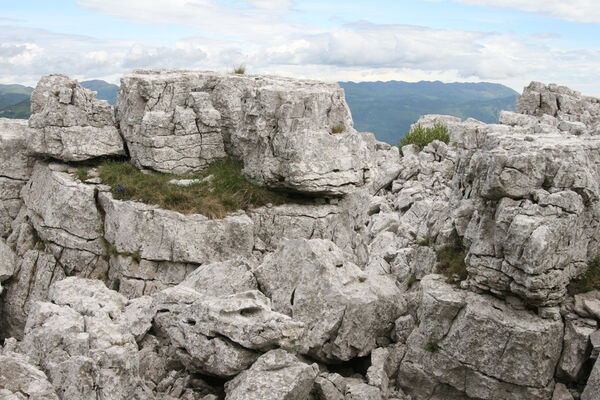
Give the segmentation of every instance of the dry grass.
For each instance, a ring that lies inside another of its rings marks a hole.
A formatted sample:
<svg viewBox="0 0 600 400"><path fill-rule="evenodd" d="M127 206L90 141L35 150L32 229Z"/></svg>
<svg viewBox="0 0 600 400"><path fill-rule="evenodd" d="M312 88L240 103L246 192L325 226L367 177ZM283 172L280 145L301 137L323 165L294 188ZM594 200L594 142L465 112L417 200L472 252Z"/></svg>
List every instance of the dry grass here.
<svg viewBox="0 0 600 400"><path fill-rule="evenodd" d="M245 74L246 70L246 66L242 64L235 67L234 66L233 72L234 74L238 74L242 75Z"/></svg>
<svg viewBox="0 0 600 400"><path fill-rule="evenodd" d="M99 175L104 183L111 186L114 198L121 200L135 200L187 214L202 214L210 218L221 218L240 209L248 209L265 205L269 203L277 205L290 201L290 197L283 193L272 191L252 183L241 174L243 163L227 159L223 159L213 163L200 175L178 175L158 173L143 173L127 162L106 161L99 168ZM172 179L202 179L210 175L214 176L211 180L194 184L184 187L167 183Z"/></svg>
<svg viewBox="0 0 600 400"><path fill-rule="evenodd" d="M577 278L571 281L568 287L568 291L571 295L588 292L594 290L600 290L600 257L597 257L590 262L587 270L584 274Z"/></svg>
<svg viewBox="0 0 600 400"><path fill-rule="evenodd" d="M338 124L340 125L333 126L331 130L332 135L333 134L337 134L345 132L346 130L345 126L342 124Z"/></svg>
<svg viewBox="0 0 600 400"><path fill-rule="evenodd" d="M437 251L437 258L438 262L437 266L437 270L448 278L447 282L464 281L468 275L465 263L466 252L458 242L457 244L445 246Z"/></svg>

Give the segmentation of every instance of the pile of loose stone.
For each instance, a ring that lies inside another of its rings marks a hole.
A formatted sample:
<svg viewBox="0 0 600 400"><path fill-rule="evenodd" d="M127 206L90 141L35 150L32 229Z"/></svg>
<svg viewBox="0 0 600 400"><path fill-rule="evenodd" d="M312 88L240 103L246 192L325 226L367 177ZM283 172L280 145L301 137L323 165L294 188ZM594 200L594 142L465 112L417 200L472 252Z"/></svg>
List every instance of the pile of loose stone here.
<svg viewBox="0 0 600 400"><path fill-rule="evenodd" d="M135 71L122 79L116 110L64 75L44 76L32 95L32 116L28 122L0 119L0 339L0 397L8 399L296 399L345 400L422 399L597 399L600 395L600 291L568 296L566 288L600 252L600 101L562 87L532 83L518 100L516 113L502 112L498 126L440 115L423 116L419 123L427 127L441 121L450 129L450 145L435 141L419 152L411 145L399 150L355 130L342 90L335 84L270 77L183 71ZM101 184L96 169L101 157L126 157L139 169L176 173L198 172L224 155L244 161L244 175L263 185L312 197L313 201L239 211L222 219L182 214L148 204L113 199L112 188ZM437 250L457 244L466 252L467 280L458 282L436 273ZM88 171L84 182L75 176L78 168Z"/></svg>

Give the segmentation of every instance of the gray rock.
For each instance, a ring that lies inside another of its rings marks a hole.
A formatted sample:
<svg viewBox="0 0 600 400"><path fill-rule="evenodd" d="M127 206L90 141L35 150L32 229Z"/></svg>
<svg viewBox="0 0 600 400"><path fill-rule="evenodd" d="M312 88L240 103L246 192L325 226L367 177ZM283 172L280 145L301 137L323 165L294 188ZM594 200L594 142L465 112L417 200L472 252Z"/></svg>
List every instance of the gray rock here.
<svg viewBox="0 0 600 400"><path fill-rule="evenodd" d="M277 349L262 355L248 370L243 372L225 384L226 400L251 400L255 399L270 400L300 400L308 398L315 379L319 372L316 364L309 365L301 361L293 355L281 349Z"/></svg>
<svg viewBox="0 0 600 400"><path fill-rule="evenodd" d="M590 375L588 379L584 390L581 395L581 400L597 400L600 396L600 361L596 360L594 366Z"/></svg>
<svg viewBox="0 0 600 400"><path fill-rule="evenodd" d="M48 156L65 161L80 161L107 155L121 155L125 154L121 136L117 130L112 107L105 101L97 100L95 93L83 88L76 80L72 80L64 75L49 75L42 77L31 96L32 108L32 113L27 131L27 143L29 150L33 153L44 156Z"/></svg>
<svg viewBox="0 0 600 400"><path fill-rule="evenodd" d="M0 356L0 398L8 400L18 400L22 399L37 400L58 400L59 398L44 372L40 371L36 366L31 364L30 360L24 355L8 351L4 351Z"/></svg>
<svg viewBox="0 0 600 400"><path fill-rule="evenodd" d="M590 356L591 359L597 359L600 354L600 330L597 330L591 334L589 338L590 338L591 348L592 348Z"/></svg>
<svg viewBox="0 0 600 400"><path fill-rule="evenodd" d="M384 397L379 389L366 383L361 379L356 377L346 378L334 373L321 373L315 380L315 392L317 399L322 400L380 400L391 397Z"/></svg>
<svg viewBox="0 0 600 400"><path fill-rule="evenodd" d="M430 275L421 280L423 292L421 311L419 316L420 324L407 340L407 351L399 369L398 384L416 399L428 398L442 385L450 386L470 397L485 399L548 399L552 394L554 370L560 356L562 344L562 322L542 319L526 311L515 310L496 299L456 289L444 282L442 276Z"/></svg>
<svg viewBox="0 0 600 400"><path fill-rule="evenodd" d="M165 172L182 173L202 170L213 160L228 155L243 159L245 174L259 183L308 193L336 195L347 193L367 183L369 170L373 168L373 140L352 129L352 120L341 89L337 85L311 81L302 81L277 77L261 77L203 72L167 71L146 71L138 70L122 78L118 99L118 119L134 163L139 167L146 167ZM333 134L332 128L344 125L345 132Z"/></svg>
<svg viewBox="0 0 600 400"><path fill-rule="evenodd" d="M0 238L0 295L3 291L1 283L5 281L10 278L14 274L16 266L16 262L15 255L13 251L6 243L4 239Z"/></svg>
<svg viewBox="0 0 600 400"><path fill-rule="evenodd" d="M267 256L264 261L255 271L255 275L262 291L271 298L274 310L290 316L296 321L304 322L306 329L305 334L299 342L301 353L308 354L323 360L348 360L355 357L367 355L376 345L377 339L381 337L389 337L394 321L402 312L403 304L401 295L393 280L384 275L366 274L355 265L345 260L341 251L330 241L316 239L310 240L285 240L276 252Z"/></svg>
<svg viewBox="0 0 600 400"><path fill-rule="evenodd" d="M552 399L553 400L573 400L573 397L564 384L560 383L556 383L553 394Z"/></svg>
<svg viewBox="0 0 600 400"><path fill-rule="evenodd" d="M187 215L136 202L114 200L109 193L103 192L98 195L100 204L105 213L105 239L113 245L117 253L138 254L142 259L156 261L167 261L199 264L217 261L223 261L239 257L250 257L254 242L252 221L246 214L234 215L218 220L211 220L199 214Z"/></svg>
<svg viewBox="0 0 600 400"><path fill-rule="evenodd" d="M565 330L562 354L561 358L557 367L556 373L557 377L566 378L573 381L577 380L584 364L590 356L590 335L596 331L596 322L592 320L565 318Z"/></svg>

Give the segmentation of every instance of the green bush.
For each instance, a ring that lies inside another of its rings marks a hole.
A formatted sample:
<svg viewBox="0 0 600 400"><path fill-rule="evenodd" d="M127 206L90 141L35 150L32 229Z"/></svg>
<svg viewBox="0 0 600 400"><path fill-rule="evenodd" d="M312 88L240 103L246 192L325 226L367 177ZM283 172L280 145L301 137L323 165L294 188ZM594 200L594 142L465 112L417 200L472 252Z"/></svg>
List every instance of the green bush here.
<svg viewBox="0 0 600 400"><path fill-rule="evenodd" d="M238 74L242 75L245 74L246 70L246 66L242 64L238 65L239 66L234 67L233 72L234 74Z"/></svg>
<svg viewBox="0 0 600 400"><path fill-rule="evenodd" d="M464 249L457 240L457 243L440 248L437 252L437 261L438 259L437 268L438 272L446 276L449 283L456 281L457 278L460 282L466 279L468 274L467 273L465 262L466 253Z"/></svg>
<svg viewBox="0 0 600 400"><path fill-rule="evenodd" d="M447 127L444 125L439 123L435 123L433 128L424 128L419 124L409 132L400 140L399 147L401 153L402 151L402 147L409 144L415 145L417 151L421 151L425 146L435 140L439 140L447 144L449 143L450 136L449 136Z"/></svg>
<svg viewBox="0 0 600 400"><path fill-rule="evenodd" d="M241 173L243 166L241 162L228 159L223 159L212 163L203 173L195 175L179 175L159 173L143 173L128 162L106 161L97 169L102 182L112 187L112 193L115 199L124 200L135 200L187 214L199 213L211 218L221 218L237 210L258 207L271 203L276 205L291 201L289 195L258 186L247 179ZM172 179L202 179L211 175L213 178L186 187L167 183Z"/></svg>
<svg viewBox="0 0 600 400"><path fill-rule="evenodd" d="M572 295L587 292L594 290L600 290L600 257L597 257L588 264L588 269L584 274L573 280L572 280L568 286L568 292Z"/></svg>
<svg viewBox="0 0 600 400"><path fill-rule="evenodd" d="M346 129L344 125L342 124L338 124L340 125L333 126L331 130L331 132L332 134L336 134L345 132Z"/></svg>

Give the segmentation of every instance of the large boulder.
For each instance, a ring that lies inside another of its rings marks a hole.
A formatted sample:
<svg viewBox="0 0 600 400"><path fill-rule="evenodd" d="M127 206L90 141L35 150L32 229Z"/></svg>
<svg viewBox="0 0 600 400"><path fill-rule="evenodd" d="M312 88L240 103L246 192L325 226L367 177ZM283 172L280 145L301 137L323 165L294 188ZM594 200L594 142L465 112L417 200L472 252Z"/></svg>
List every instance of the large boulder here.
<svg viewBox="0 0 600 400"><path fill-rule="evenodd" d="M298 239L283 242L277 251L266 256L264 262L254 271L261 290L272 299L273 310L288 315L306 326L305 334L298 341L300 352L324 360L347 360L369 354L376 346L378 340L389 336L395 320L402 312L404 304L400 293L392 279L385 275L367 274L351 262L344 259L343 254L335 244L326 240L315 239L311 240Z"/></svg>
<svg viewBox="0 0 600 400"><path fill-rule="evenodd" d="M107 155L124 155L125 151L121 137L116 127L113 109L106 101L97 100L95 93L82 87L76 80L72 80L64 75L49 75L41 78L31 96L31 115L27 132L27 144L30 151L36 154L66 161L80 161Z"/></svg>
<svg viewBox="0 0 600 400"><path fill-rule="evenodd" d="M27 149L26 134L27 122L23 120L19 120L0 118L0 172L0 215L0 237L5 237L9 234L12 222L16 217L22 204L20 197L20 190L29 178L33 167L33 158L29 156Z"/></svg>
<svg viewBox="0 0 600 400"><path fill-rule="evenodd" d="M38 368L24 355L6 350L0 353L0 398L7 400L18 400L22 399L37 400L60 400L53 387L44 373Z"/></svg>
<svg viewBox="0 0 600 400"><path fill-rule="evenodd" d="M226 400L252 400L256 399L269 400L299 400L308 399L315 379L319 372L317 364L308 364L301 361L295 356L281 349L277 349L269 352L260 357L248 370L241 373L225 385Z"/></svg>
<svg viewBox="0 0 600 400"><path fill-rule="evenodd" d="M261 184L315 194L341 195L368 183L373 165L374 141L370 135L356 132L342 90L335 84L275 77L181 71L146 71L138 70L122 78L118 99L118 120L135 165L164 172L180 173L201 171L210 162L227 154L243 160L245 174Z"/></svg>
<svg viewBox="0 0 600 400"><path fill-rule="evenodd" d="M106 240L113 246L116 253L134 254L141 259L156 261L166 261L201 264L209 262L223 261L239 257L250 256L254 244L252 219L242 213L214 220L198 214L187 215L138 202L114 200L109 192L101 192L98 196L99 202L105 214L104 230Z"/></svg>
<svg viewBox="0 0 600 400"><path fill-rule="evenodd" d="M407 350L399 369L398 382L414 399L439 398L456 393L473 398L494 400L509 399L549 399L552 395L554 372L561 354L563 327L562 320L543 319L526 310L516 310L498 299L458 289L444 282L443 276L429 274L421 282L422 296L418 327L412 332L407 341Z"/></svg>

